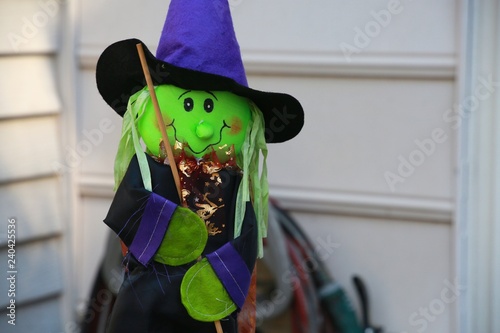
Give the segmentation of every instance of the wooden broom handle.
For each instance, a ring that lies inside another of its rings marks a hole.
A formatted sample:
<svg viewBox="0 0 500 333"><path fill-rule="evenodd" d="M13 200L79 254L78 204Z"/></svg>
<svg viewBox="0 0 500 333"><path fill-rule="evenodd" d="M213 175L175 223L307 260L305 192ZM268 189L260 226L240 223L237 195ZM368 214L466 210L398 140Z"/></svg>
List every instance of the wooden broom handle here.
<svg viewBox="0 0 500 333"><path fill-rule="evenodd" d="M170 164L176 187L181 204L182 202L180 180L177 168L173 154L171 146L170 146L166 130L166 128L155 91L146 59L142 43L138 43L136 46L137 48L141 64L149 91L154 108L156 116L157 121L161 132L162 138L163 143L167 153L167 158Z"/></svg>

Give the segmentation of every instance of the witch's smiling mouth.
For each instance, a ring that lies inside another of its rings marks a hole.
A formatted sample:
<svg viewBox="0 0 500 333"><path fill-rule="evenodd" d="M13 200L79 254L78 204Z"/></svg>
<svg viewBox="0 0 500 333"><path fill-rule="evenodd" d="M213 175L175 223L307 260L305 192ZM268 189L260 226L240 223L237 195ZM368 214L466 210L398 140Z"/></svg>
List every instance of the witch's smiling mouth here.
<svg viewBox="0 0 500 333"><path fill-rule="evenodd" d="M174 124L175 120L174 118L171 123L166 125L167 128L171 126L174 130L174 137L177 142L182 142L180 143L186 144L187 147L193 154L198 155L206 151L210 147L218 145L222 140L222 131L226 128L232 128L223 119L223 124L219 131L219 138L217 142L208 144L206 147L198 151L195 151L189 144L189 142L183 142L177 138L177 129Z"/></svg>

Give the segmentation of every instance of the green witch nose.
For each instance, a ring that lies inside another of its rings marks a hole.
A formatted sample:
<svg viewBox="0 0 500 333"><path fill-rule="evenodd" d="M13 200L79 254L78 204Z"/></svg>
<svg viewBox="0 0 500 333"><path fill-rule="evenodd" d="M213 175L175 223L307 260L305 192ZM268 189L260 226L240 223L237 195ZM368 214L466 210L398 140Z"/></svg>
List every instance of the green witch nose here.
<svg viewBox="0 0 500 333"><path fill-rule="evenodd" d="M213 127L209 124L203 121L202 121L197 125L196 130L196 134L200 139L204 140L209 139L213 136L214 132Z"/></svg>

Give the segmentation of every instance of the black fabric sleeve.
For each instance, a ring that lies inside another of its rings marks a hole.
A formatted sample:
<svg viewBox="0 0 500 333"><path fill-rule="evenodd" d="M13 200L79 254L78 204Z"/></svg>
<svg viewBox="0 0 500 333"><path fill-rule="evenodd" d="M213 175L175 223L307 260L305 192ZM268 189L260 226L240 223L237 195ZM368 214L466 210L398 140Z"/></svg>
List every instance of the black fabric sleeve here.
<svg viewBox="0 0 500 333"><path fill-rule="evenodd" d="M127 246L130 246L139 226L140 221L142 217L146 203L151 193L144 188L142 179L136 155L135 154L130 163L127 171L121 183L118 188L104 222L116 233ZM152 187L154 192L179 205L179 200L172 173L170 166L164 165L154 161L151 157L146 154L147 159L151 173L152 181Z"/></svg>

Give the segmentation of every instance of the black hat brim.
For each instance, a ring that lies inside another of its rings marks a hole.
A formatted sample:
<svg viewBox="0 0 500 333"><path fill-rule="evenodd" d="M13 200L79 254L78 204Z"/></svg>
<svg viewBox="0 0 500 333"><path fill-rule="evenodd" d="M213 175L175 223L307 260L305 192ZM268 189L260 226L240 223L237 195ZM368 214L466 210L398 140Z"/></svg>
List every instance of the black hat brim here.
<svg viewBox="0 0 500 333"><path fill-rule="evenodd" d="M157 59L150 51L144 44L144 51L154 85L171 84L184 89L193 90L227 91L249 99L257 105L263 114L266 129L265 131L266 143L277 143L289 140L296 136L303 127L304 119L303 109L299 101L289 94L259 91L239 84L235 81L226 77L179 67ZM136 46L141 41L137 39L127 39L113 44L106 48L98 60L96 71L96 78L98 90L105 101L121 116L125 113L130 96L146 86L146 81L142 69Z"/></svg>

